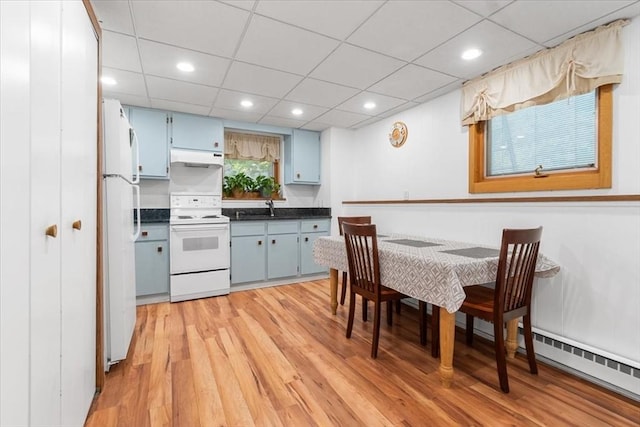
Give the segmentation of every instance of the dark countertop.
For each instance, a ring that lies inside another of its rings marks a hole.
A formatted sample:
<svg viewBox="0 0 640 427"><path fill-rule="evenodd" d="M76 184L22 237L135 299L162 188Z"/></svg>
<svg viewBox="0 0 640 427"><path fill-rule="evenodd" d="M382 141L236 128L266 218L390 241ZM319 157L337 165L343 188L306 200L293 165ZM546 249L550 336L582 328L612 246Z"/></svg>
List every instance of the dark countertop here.
<svg viewBox="0 0 640 427"><path fill-rule="evenodd" d="M141 223L169 223L170 213L170 209L166 208L152 208L154 209L146 208L140 209L141 215ZM137 219L137 212L135 209L133 212L134 218L134 223Z"/></svg>
<svg viewBox="0 0 640 427"><path fill-rule="evenodd" d="M331 208L283 208L275 207L275 216L271 217L268 208L222 208L222 214L229 217L232 222L239 221L253 221L276 220L297 220L304 219L331 218Z"/></svg>
<svg viewBox="0 0 640 427"><path fill-rule="evenodd" d="M331 208L275 208L275 216L271 218L269 208L222 208L222 214L229 217L231 221L253 221L276 220L297 220L304 219L331 218ZM169 223L170 212L170 208L141 208L141 223ZM133 212L135 223L137 215L135 209Z"/></svg>

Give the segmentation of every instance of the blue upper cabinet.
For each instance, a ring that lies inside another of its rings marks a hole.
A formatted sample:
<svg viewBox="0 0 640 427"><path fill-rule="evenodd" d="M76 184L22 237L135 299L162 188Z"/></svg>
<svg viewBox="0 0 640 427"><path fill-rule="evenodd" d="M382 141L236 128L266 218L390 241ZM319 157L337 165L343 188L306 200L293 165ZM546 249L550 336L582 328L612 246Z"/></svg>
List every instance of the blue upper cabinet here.
<svg viewBox="0 0 640 427"><path fill-rule="evenodd" d="M163 111L132 107L128 107L130 123L134 129L139 145L139 168L141 177L146 178L168 178L169 167L168 156L168 114ZM133 155L133 169L135 174L135 154Z"/></svg>
<svg viewBox="0 0 640 427"><path fill-rule="evenodd" d="M171 117L172 127L172 148L179 148L219 152L223 152L224 136L224 130L222 121L214 118L174 112Z"/></svg>
<svg viewBox="0 0 640 427"><path fill-rule="evenodd" d="M320 185L320 158L321 154L320 143L320 134L317 132L294 129L292 135L286 135L284 138L285 149L284 156L284 162L285 184L297 184Z"/></svg>

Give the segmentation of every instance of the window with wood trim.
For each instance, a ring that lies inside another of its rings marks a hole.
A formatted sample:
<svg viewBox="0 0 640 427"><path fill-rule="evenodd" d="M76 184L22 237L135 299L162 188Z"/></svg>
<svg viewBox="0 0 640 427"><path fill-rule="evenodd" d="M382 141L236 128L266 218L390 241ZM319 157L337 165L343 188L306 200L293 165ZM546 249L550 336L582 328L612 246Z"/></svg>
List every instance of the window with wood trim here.
<svg viewBox="0 0 640 427"><path fill-rule="evenodd" d="M594 122L584 126L585 121L589 116L585 114L573 120L572 129L567 128L567 118L555 113L558 106L551 104L529 107L539 109L538 116L545 117L545 108L547 113L545 119L529 125L534 127L533 133L538 133L538 143L540 152L544 147L545 155L535 154L535 138L530 137L528 142L523 132L513 132L505 131L504 119L498 116L488 121L481 121L469 126L469 193L519 192L532 191L611 188L612 126L612 84L596 89L595 97L596 101L595 112L591 117ZM564 134L554 139L554 133L577 134L579 139L581 133L589 133L589 127L595 135L595 145L589 149L588 144L578 145L571 150L594 150L586 156L574 155L574 159L568 158L567 147L553 147L553 144L574 144L574 138L566 138ZM581 102L584 98L573 97L559 102ZM491 126L491 120L497 120L503 124ZM529 109L523 109L506 115L515 115ZM561 123L556 126L552 124L554 120ZM522 148L529 144L528 149ZM502 155L508 156L501 160ZM491 136L490 128L494 130Z"/></svg>

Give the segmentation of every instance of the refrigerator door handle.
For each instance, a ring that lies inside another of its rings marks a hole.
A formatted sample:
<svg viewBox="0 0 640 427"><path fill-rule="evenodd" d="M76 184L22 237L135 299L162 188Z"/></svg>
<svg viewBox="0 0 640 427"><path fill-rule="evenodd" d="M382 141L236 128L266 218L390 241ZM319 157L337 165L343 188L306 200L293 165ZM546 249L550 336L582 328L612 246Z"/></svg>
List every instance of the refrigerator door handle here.
<svg viewBox="0 0 640 427"><path fill-rule="evenodd" d="M138 238L140 236L141 230L140 206L140 189L139 185L132 185L135 190L137 203L136 201L136 232L133 234L132 239L135 242Z"/></svg>
<svg viewBox="0 0 640 427"><path fill-rule="evenodd" d="M132 141L135 146L135 166L136 164L135 171L136 171L135 178L131 184L136 185L140 183L140 169L139 165L140 165L139 142L135 129L131 128L130 129L132 136Z"/></svg>

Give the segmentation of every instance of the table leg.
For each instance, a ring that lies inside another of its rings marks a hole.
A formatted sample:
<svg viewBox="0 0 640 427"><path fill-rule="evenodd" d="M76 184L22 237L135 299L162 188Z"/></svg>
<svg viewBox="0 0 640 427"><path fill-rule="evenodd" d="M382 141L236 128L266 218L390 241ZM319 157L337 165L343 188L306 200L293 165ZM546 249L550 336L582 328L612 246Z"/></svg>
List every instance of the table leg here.
<svg viewBox="0 0 640 427"><path fill-rule="evenodd" d="M336 315L338 303L337 301L338 279L338 270L331 268L329 272L330 274L330 300L332 315Z"/></svg>
<svg viewBox="0 0 640 427"><path fill-rule="evenodd" d="M517 350L518 346L518 324L519 318L511 320L507 322L507 337L505 343L506 350L508 358L515 358L515 354Z"/></svg>
<svg viewBox="0 0 640 427"><path fill-rule="evenodd" d="M440 314L439 331L440 329L440 365L439 370L441 382L445 388L449 388L451 385L453 380L454 372L452 364L453 362L454 344L455 338L455 313L449 313L446 309L442 308L439 310Z"/></svg>

